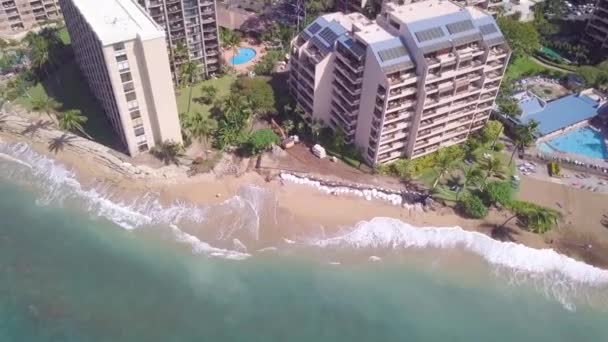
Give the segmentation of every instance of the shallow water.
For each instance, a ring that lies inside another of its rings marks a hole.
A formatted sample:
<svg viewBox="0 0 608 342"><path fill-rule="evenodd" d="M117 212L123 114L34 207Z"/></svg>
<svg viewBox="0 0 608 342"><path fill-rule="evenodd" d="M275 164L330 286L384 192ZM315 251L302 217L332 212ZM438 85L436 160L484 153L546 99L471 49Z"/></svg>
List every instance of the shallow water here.
<svg viewBox="0 0 608 342"><path fill-rule="evenodd" d="M351 232L338 237L300 240L266 246L264 242L253 244L276 219L271 196L254 188L242 191L239 197L219 207L197 208L184 203L171 208L160 208L152 195L135 202L116 204L101 190L82 189L68 171L22 146L0 146L0 152L17 158L29 166L0 158L0 341L381 341L600 341L608 339L605 272L561 256L493 243L457 230L411 231L402 223L380 219L354 227ZM237 220L214 220L214 216L229 215L230 211L243 217ZM248 250L237 251L233 241L237 237ZM221 223L231 227L214 227Z"/></svg>

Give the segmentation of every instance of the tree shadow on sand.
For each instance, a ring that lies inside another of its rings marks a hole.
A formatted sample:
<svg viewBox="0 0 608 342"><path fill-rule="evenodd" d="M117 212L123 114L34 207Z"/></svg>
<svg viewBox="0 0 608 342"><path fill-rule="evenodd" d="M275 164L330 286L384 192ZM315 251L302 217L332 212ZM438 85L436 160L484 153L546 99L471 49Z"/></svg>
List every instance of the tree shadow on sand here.
<svg viewBox="0 0 608 342"><path fill-rule="evenodd" d="M516 240L514 236L520 235L519 231L510 227L504 225L484 224L485 228L489 228L491 233L491 238L501 241L515 242Z"/></svg>
<svg viewBox="0 0 608 342"><path fill-rule="evenodd" d="M23 135L28 135L32 136L36 134L40 129L46 129L51 127L52 123L51 121L45 120L39 120L36 122L31 124L24 129L21 133Z"/></svg>
<svg viewBox="0 0 608 342"><path fill-rule="evenodd" d="M48 148L50 152L52 152L56 154L59 152L63 151L66 145L70 143L72 140L76 138L76 136L68 134L69 133L65 133L61 136L56 138L51 139L49 142Z"/></svg>
<svg viewBox="0 0 608 342"><path fill-rule="evenodd" d="M3 129L2 125L6 123L7 121L8 116L4 114L0 115L0 131L3 131Z"/></svg>

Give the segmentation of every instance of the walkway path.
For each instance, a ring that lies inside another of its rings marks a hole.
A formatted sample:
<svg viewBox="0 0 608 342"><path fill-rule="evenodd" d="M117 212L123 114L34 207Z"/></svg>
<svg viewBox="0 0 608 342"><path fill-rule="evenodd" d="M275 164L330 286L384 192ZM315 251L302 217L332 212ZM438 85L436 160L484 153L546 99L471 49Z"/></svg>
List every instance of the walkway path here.
<svg viewBox="0 0 608 342"><path fill-rule="evenodd" d="M546 63L538 59L537 57L533 56L529 56L531 60L540 65L549 69L566 73L572 73L573 71L566 69L560 68Z"/></svg>

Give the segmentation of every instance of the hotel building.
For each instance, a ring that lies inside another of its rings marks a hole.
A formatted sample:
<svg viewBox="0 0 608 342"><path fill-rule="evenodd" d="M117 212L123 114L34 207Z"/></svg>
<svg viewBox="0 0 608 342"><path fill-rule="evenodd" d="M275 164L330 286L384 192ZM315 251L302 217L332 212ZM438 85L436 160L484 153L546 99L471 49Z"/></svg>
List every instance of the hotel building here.
<svg viewBox="0 0 608 342"><path fill-rule="evenodd" d="M57 19L61 19L61 12L58 4L59 0L0 0L0 33L11 34L26 31L49 20Z"/></svg>
<svg viewBox="0 0 608 342"><path fill-rule="evenodd" d="M370 14L370 9L372 17L376 16L375 10L381 8L386 3L390 2L399 5L409 4L426 0L336 0L336 10L346 13L356 12ZM475 6L485 10L494 15L496 15L501 9L505 9L505 5L509 2L504 0L455 0L456 3L465 6Z"/></svg>
<svg viewBox="0 0 608 342"><path fill-rule="evenodd" d="M178 81L180 64L190 61L195 62L199 67L199 77L204 78L220 73L220 44L216 5L216 0L138 0L139 4L145 8L158 25L162 26L167 33L167 45L170 55L174 80ZM176 47L181 44L187 48L188 56L175 55Z"/></svg>
<svg viewBox="0 0 608 342"><path fill-rule="evenodd" d="M165 141L182 142L181 133L165 41L165 32L148 15L145 11L132 0L104 0L101 7L98 0L60 0L67 28L70 35L76 60L92 92L109 118L113 127L132 156L146 151L156 144Z"/></svg>
<svg viewBox="0 0 608 342"><path fill-rule="evenodd" d="M587 23L586 32L587 35L586 40L595 50L603 50L604 52L608 51L608 0L599 0L596 4L596 9Z"/></svg>
<svg viewBox="0 0 608 342"><path fill-rule="evenodd" d="M386 4L375 22L358 13L347 14L333 13L318 18L292 40L289 87L292 94L306 114L308 120L319 120L333 129L340 126L345 133L349 143L353 143L360 149L370 165L376 165L402 158L417 158L444 147L464 142L470 134L482 128L489 116L510 56L510 49L491 15L475 7L462 7L451 2L438 0L430 0L406 5Z"/></svg>

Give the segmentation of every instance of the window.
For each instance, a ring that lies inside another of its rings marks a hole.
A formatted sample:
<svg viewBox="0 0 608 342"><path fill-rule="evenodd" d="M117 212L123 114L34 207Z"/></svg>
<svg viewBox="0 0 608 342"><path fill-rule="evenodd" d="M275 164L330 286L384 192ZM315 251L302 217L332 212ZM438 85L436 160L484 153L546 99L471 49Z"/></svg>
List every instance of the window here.
<svg viewBox="0 0 608 342"><path fill-rule="evenodd" d="M141 117L141 114L139 110L135 110L130 113L130 115L133 120L137 119Z"/></svg>
<svg viewBox="0 0 608 342"><path fill-rule="evenodd" d="M134 131L136 136L141 136L145 134L144 127L141 125L134 127Z"/></svg>
<svg viewBox="0 0 608 342"><path fill-rule="evenodd" d="M126 98L128 102L130 102L136 100L137 96L136 98L136 93L134 92L128 92L130 93L126 93Z"/></svg>
<svg viewBox="0 0 608 342"><path fill-rule="evenodd" d="M126 53L122 53L122 54L116 56L116 61L118 62L122 62L127 60L127 56Z"/></svg>
<svg viewBox="0 0 608 342"><path fill-rule="evenodd" d="M139 153L140 152L144 152L148 150L148 146L147 143L144 143L138 146Z"/></svg>
<svg viewBox="0 0 608 342"><path fill-rule="evenodd" d="M120 75L120 76L123 83L128 82L132 80L132 77L130 72L127 72Z"/></svg>
<svg viewBox="0 0 608 342"><path fill-rule="evenodd" d="M128 109L131 111L137 110L138 108L138 104L137 100L132 101L128 102Z"/></svg>
<svg viewBox="0 0 608 342"><path fill-rule="evenodd" d="M125 49L125 47L124 43L120 42L122 43L119 43L113 44L113 47L114 51L121 51Z"/></svg>
<svg viewBox="0 0 608 342"><path fill-rule="evenodd" d="M126 61L118 63L118 69L120 72L127 71L129 70L130 66L128 61Z"/></svg>
<svg viewBox="0 0 608 342"><path fill-rule="evenodd" d="M123 86L124 92L126 93L134 90L134 83L132 82L128 82L130 83L124 83Z"/></svg>

